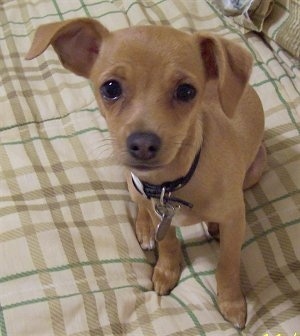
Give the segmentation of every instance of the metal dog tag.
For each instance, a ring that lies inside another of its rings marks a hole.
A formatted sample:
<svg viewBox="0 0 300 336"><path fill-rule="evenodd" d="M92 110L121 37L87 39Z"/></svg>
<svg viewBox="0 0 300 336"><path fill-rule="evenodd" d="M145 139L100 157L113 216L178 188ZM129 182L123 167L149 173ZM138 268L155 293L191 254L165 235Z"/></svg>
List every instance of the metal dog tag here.
<svg viewBox="0 0 300 336"><path fill-rule="evenodd" d="M171 224L173 218L175 214L175 207L168 203L163 204L159 203L155 203L155 211L158 215L160 217L160 221L156 229L155 237L156 241L161 241L165 236Z"/></svg>

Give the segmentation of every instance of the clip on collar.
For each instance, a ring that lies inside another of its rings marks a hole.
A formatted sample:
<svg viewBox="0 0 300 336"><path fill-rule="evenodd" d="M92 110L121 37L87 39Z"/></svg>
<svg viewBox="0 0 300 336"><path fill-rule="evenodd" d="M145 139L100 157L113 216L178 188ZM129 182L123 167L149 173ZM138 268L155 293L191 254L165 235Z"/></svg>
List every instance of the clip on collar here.
<svg viewBox="0 0 300 336"><path fill-rule="evenodd" d="M131 172L132 182L136 189L145 197L149 199L154 198L159 199L161 204L169 202L173 202L192 208L193 204L184 200L175 197L171 197L171 193L181 188L187 184L193 175L198 164L200 156L200 149L195 157L195 158L190 169L186 175L175 180L166 182L160 185L156 185L145 182L140 180L136 175Z"/></svg>

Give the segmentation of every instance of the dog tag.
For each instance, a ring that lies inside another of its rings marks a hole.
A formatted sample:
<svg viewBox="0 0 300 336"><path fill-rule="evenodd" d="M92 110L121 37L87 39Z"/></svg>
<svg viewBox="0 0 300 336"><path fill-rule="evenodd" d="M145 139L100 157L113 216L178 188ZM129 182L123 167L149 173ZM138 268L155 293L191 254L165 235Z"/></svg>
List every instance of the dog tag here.
<svg viewBox="0 0 300 336"><path fill-rule="evenodd" d="M173 218L175 214L175 208L170 204L166 203L164 204L158 203L156 204L155 205L155 210L159 217L160 217L160 221L156 229L156 232L155 237L156 241L161 241L165 236L171 224Z"/></svg>

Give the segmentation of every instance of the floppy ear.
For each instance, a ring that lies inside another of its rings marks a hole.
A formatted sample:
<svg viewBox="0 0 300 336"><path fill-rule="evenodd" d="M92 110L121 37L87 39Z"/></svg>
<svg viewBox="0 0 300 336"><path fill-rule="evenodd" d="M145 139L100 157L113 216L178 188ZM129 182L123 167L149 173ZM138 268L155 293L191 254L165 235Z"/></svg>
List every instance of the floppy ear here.
<svg viewBox="0 0 300 336"><path fill-rule="evenodd" d="M206 73L207 79L218 79L218 92L221 105L225 113L228 117L232 117L247 85L252 69L252 58L248 51L237 44L231 41L209 34L199 34L198 39Z"/></svg>
<svg viewBox="0 0 300 336"><path fill-rule="evenodd" d="M68 69L81 76L89 77L90 71L96 59L99 52L102 39L109 34L109 31L97 21L89 18L81 18L83 19L78 19L52 23L40 26L37 30L33 41L31 47L26 56L26 60L30 60L38 56L44 52L50 44L53 46L59 57L63 65Z"/></svg>

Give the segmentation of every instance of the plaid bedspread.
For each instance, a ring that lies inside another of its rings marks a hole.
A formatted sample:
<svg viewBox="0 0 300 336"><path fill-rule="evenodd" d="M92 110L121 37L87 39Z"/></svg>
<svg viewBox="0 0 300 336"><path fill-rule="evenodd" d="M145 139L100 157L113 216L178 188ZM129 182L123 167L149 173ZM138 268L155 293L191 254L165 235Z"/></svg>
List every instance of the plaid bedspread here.
<svg viewBox="0 0 300 336"><path fill-rule="evenodd" d="M271 335L300 336L300 94L299 59L293 58L276 44L267 45L261 35L250 32L243 34L238 26L229 18L223 17L210 2L202 0L114 0L106 1L84 0L1 0L0 5L0 275L0 336L117 335ZM113 159L108 130L95 102L92 90L87 80L73 75L63 68L52 48L33 61L23 60L38 25L80 16L97 18L111 30L140 24L164 24L189 32L205 29L238 41L249 49L255 60L251 82L263 101L266 120L265 142L268 150L268 167L260 183L245 194L248 225L242 256L242 281L248 304L248 319L246 329L242 332L236 330L221 317L216 306L216 284L214 278L219 248L218 243L208 238L203 222L177 231L182 246L185 264L178 286L168 296L158 297L152 290L151 276L156 253L142 251L136 239L133 227L136 209L127 192L122 170ZM280 28L276 17L268 19L268 29L274 32ZM274 9L289 12L287 1L276 1Z"/></svg>

